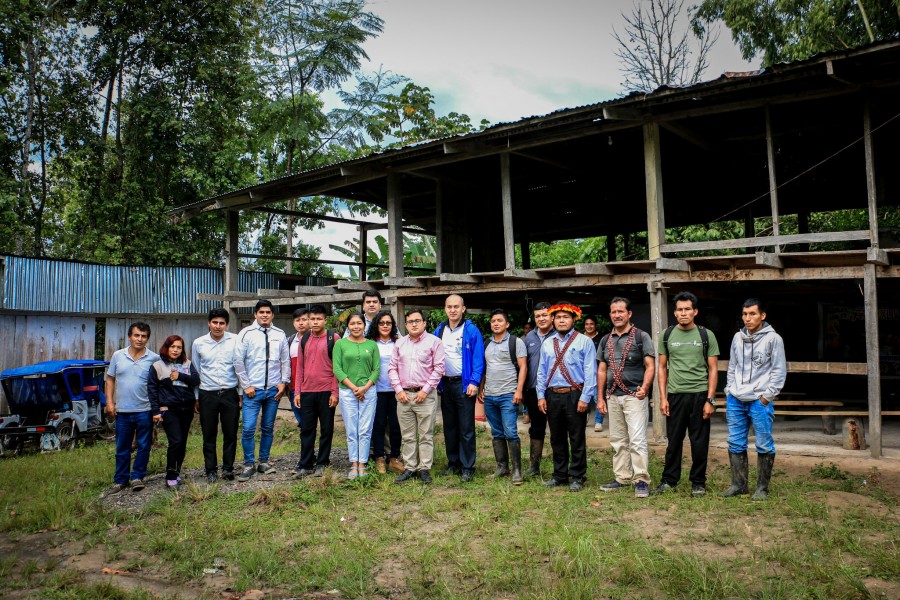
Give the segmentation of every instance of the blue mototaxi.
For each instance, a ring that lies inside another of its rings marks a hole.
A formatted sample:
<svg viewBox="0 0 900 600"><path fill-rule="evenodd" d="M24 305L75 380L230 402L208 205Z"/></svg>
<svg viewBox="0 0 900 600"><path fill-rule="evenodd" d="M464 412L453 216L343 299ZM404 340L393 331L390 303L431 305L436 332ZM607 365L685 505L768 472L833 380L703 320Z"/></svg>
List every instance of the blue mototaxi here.
<svg viewBox="0 0 900 600"><path fill-rule="evenodd" d="M0 416L0 454L18 454L26 445L35 444L43 451L72 449L80 438L94 438L113 434L114 427L105 416L106 397L103 391L104 376L109 362L96 360L60 360L40 362L33 365L5 370L0 373L0 384L8 404L10 414Z"/></svg>

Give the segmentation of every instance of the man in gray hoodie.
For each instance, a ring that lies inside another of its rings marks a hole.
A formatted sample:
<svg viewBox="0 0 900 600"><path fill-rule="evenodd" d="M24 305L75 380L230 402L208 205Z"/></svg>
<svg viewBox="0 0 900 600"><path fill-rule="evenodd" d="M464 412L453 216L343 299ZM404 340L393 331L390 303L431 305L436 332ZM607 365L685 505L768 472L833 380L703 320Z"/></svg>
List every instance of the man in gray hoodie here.
<svg viewBox="0 0 900 600"><path fill-rule="evenodd" d="M783 388L786 375L786 363L783 340L766 321L766 313L761 302L754 297L743 302L742 319L745 327L735 334L731 346L725 391L727 398L726 413L729 435L728 439L730 463L732 468L732 486L719 496L728 497L748 494L748 459L747 452L749 427L752 423L755 434L758 459L758 473L757 488L752 500L762 500L768 497L768 486L772 471L775 455L775 447L772 432L774 417L774 400Z"/></svg>

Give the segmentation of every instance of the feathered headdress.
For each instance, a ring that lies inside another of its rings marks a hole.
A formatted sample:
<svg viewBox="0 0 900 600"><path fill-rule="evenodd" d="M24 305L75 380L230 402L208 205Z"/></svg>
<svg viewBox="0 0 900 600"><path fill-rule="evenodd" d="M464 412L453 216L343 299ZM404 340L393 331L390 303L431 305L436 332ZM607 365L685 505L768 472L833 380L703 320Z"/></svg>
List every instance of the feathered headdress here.
<svg viewBox="0 0 900 600"><path fill-rule="evenodd" d="M563 311L572 314L575 321L580 320L582 316L582 312L580 308L574 305L566 303L562 303L551 306L549 310L548 309L548 314L552 317L555 312Z"/></svg>

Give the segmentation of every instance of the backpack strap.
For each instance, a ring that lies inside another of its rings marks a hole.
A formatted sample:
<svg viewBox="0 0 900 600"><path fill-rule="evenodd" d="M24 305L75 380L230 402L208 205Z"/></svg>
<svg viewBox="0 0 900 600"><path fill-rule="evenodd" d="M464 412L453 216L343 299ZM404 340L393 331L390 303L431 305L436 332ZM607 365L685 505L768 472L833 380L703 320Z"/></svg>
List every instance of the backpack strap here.
<svg viewBox="0 0 900 600"><path fill-rule="evenodd" d="M663 347L666 355L669 356L668 341L670 336L675 327L674 325L668 327L664 332L663 337Z"/></svg>
<svg viewBox="0 0 900 600"><path fill-rule="evenodd" d="M701 338L704 362L708 372L708 361L709 339L708 332L704 326L697 325L699 335ZM663 337L663 344L666 356L668 353L668 340L671 333L675 326L669 326L665 331Z"/></svg>
<svg viewBox="0 0 900 600"><path fill-rule="evenodd" d="M335 342L334 337L335 331L327 328L326 333L327 349L329 360L332 360ZM307 331L300 340L301 352L305 353L305 348L311 334L311 332Z"/></svg>
<svg viewBox="0 0 900 600"><path fill-rule="evenodd" d="M514 335L510 333L508 340L508 350L510 358L517 372L519 371L519 366L517 361L516 350L516 343L518 338Z"/></svg>

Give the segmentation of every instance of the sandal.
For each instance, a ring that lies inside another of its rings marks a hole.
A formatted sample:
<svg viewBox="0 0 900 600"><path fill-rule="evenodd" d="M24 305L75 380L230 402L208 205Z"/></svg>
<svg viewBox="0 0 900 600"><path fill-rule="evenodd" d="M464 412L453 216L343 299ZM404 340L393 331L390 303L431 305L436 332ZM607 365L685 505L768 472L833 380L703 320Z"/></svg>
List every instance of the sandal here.
<svg viewBox="0 0 900 600"><path fill-rule="evenodd" d="M358 477L366 477L367 473L366 466L360 466L358 469Z"/></svg>
<svg viewBox="0 0 900 600"><path fill-rule="evenodd" d="M350 472L348 473L347 478L350 480L356 479L359 475L358 468L355 464L351 468Z"/></svg>

